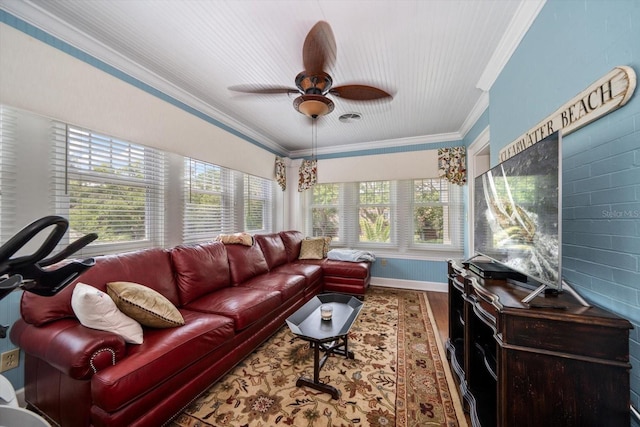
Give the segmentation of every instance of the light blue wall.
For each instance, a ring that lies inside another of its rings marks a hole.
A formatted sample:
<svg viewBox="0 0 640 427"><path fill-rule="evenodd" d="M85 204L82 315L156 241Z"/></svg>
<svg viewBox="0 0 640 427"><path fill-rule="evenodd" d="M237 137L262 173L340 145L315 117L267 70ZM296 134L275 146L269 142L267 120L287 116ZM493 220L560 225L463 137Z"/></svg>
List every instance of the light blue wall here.
<svg viewBox="0 0 640 427"><path fill-rule="evenodd" d="M440 283L445 283L447 276L447 265L445 261L435 261L411 259L400 259L379 257L372 266L371 274L374 277L414 281ZM382 266L381 259L385 259L386 265Z"/></svg>
<svg viewBox="0 0 640 427"><path fill-rule="evenodd" d="M640 151L640 93L637 89L635 95L624 107L563 138L563 276L584 297L621 315L633 323L630 346L632 368L631 377L631 400L635 407L640 406ZM617 65L628 65L640 74L640 0L594 1L549 0L490 91L491 164L496 165L499 150L547 116Z"/></svg>
<svg viewBox="0 0 640 427"><path fill-rule="evenodd" d="M20 317L19 308L19 304L22 291L14 291L5 297L0 303L0 324L4 326L11 326ZM20 365L18 368L7 371L0 374L6 377L14 386L17 389L21 388L24 383L24 353L21 351L20 358ZM10 329L7 332L7 337L3 339L0 339L0 353L1 353L16 347L10 341L9 337Z"/></svg>

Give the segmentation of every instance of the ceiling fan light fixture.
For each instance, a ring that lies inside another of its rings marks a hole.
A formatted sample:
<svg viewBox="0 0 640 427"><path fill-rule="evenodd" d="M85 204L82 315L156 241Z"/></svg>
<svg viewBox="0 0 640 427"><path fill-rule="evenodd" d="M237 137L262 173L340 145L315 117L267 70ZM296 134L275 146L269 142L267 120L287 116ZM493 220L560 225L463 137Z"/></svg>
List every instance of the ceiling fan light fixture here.
<svg viewBox="0 0 640 427"><path fill-rule="evenodd" d="M293 103L294 107L298 112L314 119L318 117L323 116L332 112L334 108L334 103L328 98L322 95L301 95L295 99Z"/></svg>
<svg viewBox="0 0 640 427"><path fill-rule="evenodd" d="M300 91L305 94L324 94L331 89L333 81L330 75L324 72L311 75L309 75L304 71L296 75L295 83Z"/></svg>

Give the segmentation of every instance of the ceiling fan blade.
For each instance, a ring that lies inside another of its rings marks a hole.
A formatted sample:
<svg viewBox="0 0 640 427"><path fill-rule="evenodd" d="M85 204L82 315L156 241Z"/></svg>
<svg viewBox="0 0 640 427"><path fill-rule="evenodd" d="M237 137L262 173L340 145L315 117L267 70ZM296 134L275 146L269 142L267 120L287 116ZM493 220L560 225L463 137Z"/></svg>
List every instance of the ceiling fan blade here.
<svg viewBox="0 0 640 427"><path fill-rule="evenodd" d="M303 61L305 72L309 75L316 75L322 73L325 67L331 67L335 61L336 53L336 42L330 25L324 21L320 21L312 27L304 41L303 50Z"/></svg>
<svg viewBox="0 0 640 427"><path fill-rule="evenodd" d="M329 93L344 99L359 100L374 100L388 98L392 98L392 95L381 89L375 87L363 85L345 85L332 88Z"/></svg>
<svg viewBox="0 0 640 427"><path fill-rule="evenodd" d="M264 94L300 94L299 90L295 88L280 86L270 86L254 85L248 84L246 85L237 85L228 87L229 90L239 92L245 93Z"/></svg>

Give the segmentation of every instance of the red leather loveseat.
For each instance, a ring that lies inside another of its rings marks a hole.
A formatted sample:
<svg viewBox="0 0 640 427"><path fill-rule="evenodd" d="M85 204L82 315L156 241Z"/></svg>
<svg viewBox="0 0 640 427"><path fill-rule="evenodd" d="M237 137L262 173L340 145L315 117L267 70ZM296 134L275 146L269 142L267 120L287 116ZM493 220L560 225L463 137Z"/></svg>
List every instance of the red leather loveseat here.
<svg viewBox="0 0 640 427"><path fill-rule="evenodd" d="M70 304L75 282L53 297L47 298L24 292L21 302L21 318L11 327L11 340L25 352L25 400L57 425L65 426L160 426L179 414L185 407L280 328L288 316L323 289L352 292L363 295L370 282L369 264L322 260L298 260L303 235L296 230L255 236L253 246L228 245L218 242L164 249L155 249L98 257L95 265L78 279L105 292L106 283L117 281L136 282L159 292L176 307L184 319L185 325L163 329L143 327L143 344L127 344L120 335L81 326Z"/></svg>

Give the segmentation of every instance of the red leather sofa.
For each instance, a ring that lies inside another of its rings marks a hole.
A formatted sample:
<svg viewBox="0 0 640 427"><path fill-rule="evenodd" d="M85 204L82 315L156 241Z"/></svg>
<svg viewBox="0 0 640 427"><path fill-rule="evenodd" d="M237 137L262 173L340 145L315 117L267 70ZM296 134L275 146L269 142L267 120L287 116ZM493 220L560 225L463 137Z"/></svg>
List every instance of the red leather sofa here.
<svg viewBox="0 0 640 427"><path fill-rule="evenodd" d="M177 416L185 407L282 327L285 319L312 297L323 290L352 292L363 296L370 281L369 264L325 260L297 260L303 236L298 230L254 236L255 245L227 245L217 242L166 249L153 249L98 257L95 265L78 280L104 291L108 282L125 281L140 283L161 293L178 308L185 321L183 326L166 329L144 328L144 341L141 345L127 344L119 335L82 326L74 315L70 300L75 283L48 299L25 291L21 300L21 318L11 327L10 338L25 352L25 399L30 406L60 426L160 426Z"/></svg>

